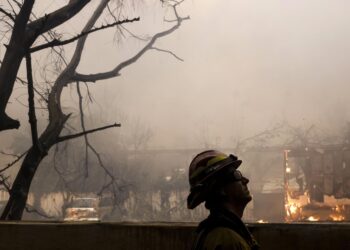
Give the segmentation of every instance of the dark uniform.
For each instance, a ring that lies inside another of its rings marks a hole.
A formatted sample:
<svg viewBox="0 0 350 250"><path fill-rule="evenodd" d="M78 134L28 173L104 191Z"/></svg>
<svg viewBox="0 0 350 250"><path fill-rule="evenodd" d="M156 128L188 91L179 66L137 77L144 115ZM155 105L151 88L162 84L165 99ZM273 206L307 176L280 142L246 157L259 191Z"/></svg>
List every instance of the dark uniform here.
<svg viewBox="0 0 350 250"><path fill-rule="evenodd" d="M214 209L216 210L211 210L210 214L207 219L206 219L200 223L197 229L197 237L192 248L194 250L256 250L260 248L257 243L247 228L244 224L241 219L234 214L224 209Z"/></svg>

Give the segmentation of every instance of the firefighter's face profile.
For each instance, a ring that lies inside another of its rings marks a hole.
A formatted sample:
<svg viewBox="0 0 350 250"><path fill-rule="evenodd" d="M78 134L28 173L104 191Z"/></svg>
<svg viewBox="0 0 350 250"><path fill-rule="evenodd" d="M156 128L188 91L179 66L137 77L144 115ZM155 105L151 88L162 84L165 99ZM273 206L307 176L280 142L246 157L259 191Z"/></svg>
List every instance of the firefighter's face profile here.
<svg viewBox="0 0 350 250"><path fill-rule="evenodd" d="M239 180L235 179L227 184L226 184L225 188L224 188L229 200L235 202L247 203L252 200L252 197L249 190L247 185L249 181L249 179L245 177L239 172L240 173L235 176L241 175L241 177Z"/></svg>

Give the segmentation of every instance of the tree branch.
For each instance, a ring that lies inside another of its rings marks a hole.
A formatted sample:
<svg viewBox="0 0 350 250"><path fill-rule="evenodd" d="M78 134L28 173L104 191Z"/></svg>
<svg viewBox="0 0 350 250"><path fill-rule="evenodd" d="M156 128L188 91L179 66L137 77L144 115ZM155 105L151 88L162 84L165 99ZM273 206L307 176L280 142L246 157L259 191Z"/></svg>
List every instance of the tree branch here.
<svg viewBox="0 0 350 250"><path fill-rule="evenodd" d="M9 31L13 29L13 25L6 20L4 19L6 18L1 18L0 21L1 21L7 24L9 28L9 30L7 31L4 31L2 37L4 37L8 31ZM7 46L5 45L4 45L5 47Z"/></svg>
<svg viewBox="0 0 350 250"><path fill-rule="evenodd" d="M149 50L150 50L155 42L159 39L163 37L168 35L178 29L181 25L182 21L187 20L190 18L188 17L179 17L176 7L177 7L179 3L176 3L173 7L172 5L177 22L175 25L168 29L162 32L155 34L145 46L137 54L125 61L116 66L115 68L110 71L102 73L92 74L87 75L78 73L76 72L72 79L72 81L95 82L101 80L107 79L118 76L120 75L120 71L126 67L134 63L144 54Z"/></svg>
<svg viewBox="0 0 350 250"><path fill-rule="evenodd" d="M0 149L0 154L8 156L10 156L18 158L19 156L15 154L5 152L1 150Z"/></svg>
<svg viewBox="0 0 350 250"><path fill-rule="evenodd" d="M27 72L28 90L28 94L29 112L28 110L29 121L31 128L32 141L33 147L38 147L40 148L38 139L37 122L35 111L34 96L34 91L32 74L32 70L31 57L30 53L26 53L26 68Z"/></svg>
<svg viewBox="0 0 350 250"><path fill-rule="evenodd" d="M34 31L39 30L40 28L40 33L39 35L44 33L60 25L70 19L82 10L90 1L91 0L70 0L65 6L51 13L47 14L43 17L32 22L28 24L28 29Z"/></svg>
<svg viewBox="0 0 350 250"><path fill-rule="evenodd" d="M8 17L14 22L15 22L15 18L9 13L7 11L0 7L0 12L4 14Z"/></svg>
<svg viewBox="0 0 350 250"><path fill-rule="evenodd" d="M110 181L105 185L104 185L98 193L98 195L102 195L102 193L116 181L114 176L107 168L103 163L101 156L90 142L86 133L84 134L85 146L85 178L87 178L89 174L89 170L88 165L89 161L89 149L93 152L97 159L99 163L99 166L103 169L106 174L106 175L110 177ZM84 119L84 112L82 104L83 98L80 89L80 85L78 81L77 84L77 91L79 99L79 104L80 116L81 126L83 130L83 132L86 132L85 124ZM87 89L88 91L88 85L87 87L86 85Z"/></svg>
<svg viewBox="0 0 350 250"><path fill-rule="evenodd" d="M54 86L53 86L49 95L48 109L49 111L49 118L50 122L47 128L51 126L55 126L56 123L61 121L60 120L64 115L62 111L60 102L61 94L63 89L67 84L71 82L71 75L73 75L80 61L82 53L85 43L87 36L82 36L78 41L73 55L69 63L59 76L55 82ZM109 0L101 0L98 6L95 10L93 14L84 27L83 32L85 32L93 28L95 23L101 15ZM55 140L53 143L56 143L56 137Z"/></svg>
<svg viewBox="0 0 350 250"><path fill-rule="evenodd" d="M9 44L5 53L3 61L0 68L0 131L10 129L18 128L21 124L16 120L10 118L5 112L6 107L13 90L14 84L19 67L21 62L24 55L23 46L24 41L23 36L31 12L34 4L34 0L26 0L23 5L19 13L16 18Z"/></svg>
<svg viewBox="0 0 350 250"><path fill-rule="evenodd" d="M10 185L7 180L9 177L8 175L8 177L4 177L1 173L0 175L0 185L3 185L8 193L10 193L11 187L10 189Z"/></svg>
<svg viewBox="0 0 350 250"><path fill-rule="evenodd" d="M35 213L42 217L49 219L53 219L55 218L54 216L50 216L45 213L44 211L40 210L28 205L28 203L25 207L26 212L31 213Z"/></svg>
<svg viewBox="0 0 350 250"><path fill-rule="evenodd" d="M162 52L170 54L177 59L181 61L185 61L183 59L179 57L174 53L168 50L161 49L156 47L152 47L149 49L152 49Z"/></svg>
<svg viewBox="0 0 350 250"><path fill-rule="evenodd" d="M0 131L17 128L20 126L20 123L8 116L5 112L8 102L13 90L14 84L21 62L27 51L39 35L44 33L57 26L60 25L73 17L86 5L91 1L89 0L70 0L67 5L35 21L28 23L28 22L35 0L26 0L21 7L18 16L17 14L9 45L4 56L4 62L0 68Z"/></svg>
<svg viewBox="0 0 350 250"><path fill-rule="evenodd" d="M109 182L101 188L101 189L98 193L98 195L102 195L102 194L109 186L113 185L113 189L114 187L113 183L115 182L115 178L113 174L105 167L100 156L96 150L92 147L89 148L95 153L95 154L99 162L100 167L103 168L103 169L107 175L111 178L110 182Z"/></svg>
<svg viewBox="0 0 350 250"><path fill-rule="evenodd" d="M80 118L81 126L84 133L86 131L84 119L84 113L82 104L83 98L81 93L80 88L79 82L77 82L77 91L79 99L79 104ZM88 146L90 145L89 142L87 135L88 134L84 134L85 146L85 177L88 177L88 172L89 174L88 167Z"/></svg>
<svg viewBox="0 0 350 250"><path fill-rule="evenodd" d="M16 16L17 15L15 10L12 4L9 0L7 0L7 2L11 9L14 16ZM16 4L19 8L20 9L23 5L24 4L19 5L18 1L14 0L12 1L16 3Z"/></svg>
<svg viewBox="0 0 350 250"><path fill-rule="evenodd" d="M131 23L137 21L141 20L140 19L139 17L131 19L126 19L121 21L117 21L113 23L105 25L103 25L100 27L96 28L86 31L80 32L82 33L78 35L69 39L62 41L55 39L52 41L48 43L41 45L39 45L30 49L30 53L32 53L51 47L62 46L73 42L84 36L85 36L91 33L119 25L126 23Z"/></svg>
<svg viewBox="0 0 350 250"><path fill-rule="evenodd" d="M85 135L88 134L103 130L114 127L121 127L121 124L113 123L115 124L105 126L90 130L87 130L83 132L71 135L64 136L60 137L57 138L56 143L62 142L68 140L77 138Z"/></svg>
<svg viewBox="0 0 350 250"><path fill-rule="evenodd" d="M8 164L7 165L7 166L2 169L0 169L0 173L4 172L5 171L11 167L15 164L22 158L24 157L22 156L25 156L28 151L28 150L26 151L25 152L18 156L17 155L17 159L12 162Z"/></svg>

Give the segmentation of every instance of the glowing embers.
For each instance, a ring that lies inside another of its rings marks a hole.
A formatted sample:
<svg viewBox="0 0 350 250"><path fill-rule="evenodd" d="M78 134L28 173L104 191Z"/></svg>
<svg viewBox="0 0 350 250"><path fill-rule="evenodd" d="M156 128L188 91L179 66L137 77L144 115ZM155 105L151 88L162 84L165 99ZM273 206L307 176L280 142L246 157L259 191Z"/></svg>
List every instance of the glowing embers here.
<svg viewBox="0 0 350 250"><path fill-rule="evenodd" d="M321 218L314 216L316 217L313 216L311 216L307 218L307 220L313 222L321 220L319 219Z"/></svg>
<svg viewBox="0 0 350 250"><path fill-rule="evenodd" d="M286 222L300 222L304 221L307 222L328 221L339 222L344 221L348 221L350 218L350 204L337 204L337 202L349 202L345 199L338 201L332 197L325 196L325 203L311 202L306 192L305 194L296 199L291 198L289 194L287 197L285 206L286 212Z"/></svg>
<svg viewBox="0 0 350 250"><path fill-rule="evenodd" d="M331 214L330 216L331 220L336 221L344 221L345 220L345 216L341 215L337 215Z"/></svg>
<svg viewBox="0 0 350 250"><path fill-rule="evenodd" d="M336 221L344 221L348 218L346 218L347 213L349 216L350 212L350 205L346 205L345 204L341 205L336 205L336 206L332 208L332 212L329 216L331 220Z"/></svg>

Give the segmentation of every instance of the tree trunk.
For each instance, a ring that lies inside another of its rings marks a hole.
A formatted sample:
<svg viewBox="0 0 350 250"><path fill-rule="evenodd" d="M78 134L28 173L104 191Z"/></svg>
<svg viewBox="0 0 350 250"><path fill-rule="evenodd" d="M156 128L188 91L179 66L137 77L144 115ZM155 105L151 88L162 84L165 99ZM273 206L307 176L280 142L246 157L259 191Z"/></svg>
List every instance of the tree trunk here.
<svg viewBox="0 0 350 250"><path fill-rule="evenodd" d="M1 217L1 220L20 220L24 211L31 183L35 173L41 161L45 157L45 153L42 152L37 148L32 147L28 152L23 162L14 182L10 193L10 197L5 208Z"/></svg>
<svg viewBox="0 0 350 250"><path fill-rule="evenodd" d="M28 152L20 168L10 192L10 198L0 218L0 220L20 220L24 211L32 180L40 163L53 145L64 140L76 138L84 134L90 133L111 127L117 127L117 124L103 127L70 136L59 137L65 123L70 115L64 115L61 106L61 94L63 89L67 84L78 81L88 81L93 82L114 77L119 76L121 70L134 63L152 47L157 40L168 35L180 27L182 21L190 18L179 18L176 8L179 3L172 5L177 22L175 25L164 31L155 34L145 46L135 55L119 64L113 69L106 72L88 75L78 74L76 70L80 62L87 35L80 37L71 60L56 80L49 94L48 103L49 119L49 123L36 144ZM67 5L58 10L27 25L27 31L32 32L25 36L24 42L22 47L23 51L13 51L13 53L19 53L16 57L19 61L11 65L7 65L10 70L13 66L17 71L23 57L33 43L37 36L63 23L68 20L81 10L91 0L70 0ZM3 79L0 71L0 94L5 90L4 95L0 95L0 130L1 132L5 118L10 121L16 122L5 114L6 105L13 88L14 81L7 81L9 72L5 72L3 63L0 68L3 72ZM91 30L110 0L101 0L98 6L91 17L86 24L82 32L87 32ZM25 0L23 7L27 3L33 3L33 0ZM10 126L6 129L14 128ZM131 22L126 19L125 22ZM9 84L13 86L8 87Z"/></svg>
<svg viewBox="0 0 350 250"><path fill-rule="evenodd" d="M31 11L35 1L31 1L26 1L17 17L16 18L11 37L2 63L0 69L0 131L8 129L18 128L20 124L18 121L11 118L6 115L5 110L10 97L13 90L15 80L22 60L29 45L25 44L26 37L24 36L25 32L25 28L30 16Z"/></svg>
<svg viewBox="0 0 350 250"><path fill-rule="evenodd" d="M51 147L57 143L57 139L61 132L65 123L69 116L62 115L55 116L57 117L50 122L50 123L46 130L42 134L39 139L40 146L32 146L29 150L21 165L20 169L12 186L10 193L10 197L2 214L0 220L21 220L23 212L25 208L28 195L32 181L37 169L41 162L46 156Z"/></svg>
<svg viewBox="0 0 350 250"><path fill-rule="evenodd" d="M49 101L48 105L49 111L49 123L45 130L40 136L38 145L31 147L26 156L22 164L11 189L10 193L10 197L4 210L0 218L0 220L20 220L26 205L26 203L32 180L40 163L52 146L58 143L58 139L65 123L69 116L62 113L60 105L60 96L63 88L70 80L75 70L80 59L76 59L78 62L71 63L67 67L59 76L49 95ZM94 24L109 1L106 0L101 2L100 6L95 13L93 21L88 22L88 30L91 29ZM78 4L80 9L90 1L77 1L71 1L68 5ZM87 37L83 37L78 41L85 41ZM1 117L1 105L0 107L0 119ZM86 2L83 5L78 3ZM0 120L0 125L2 121Z"/></svg>

